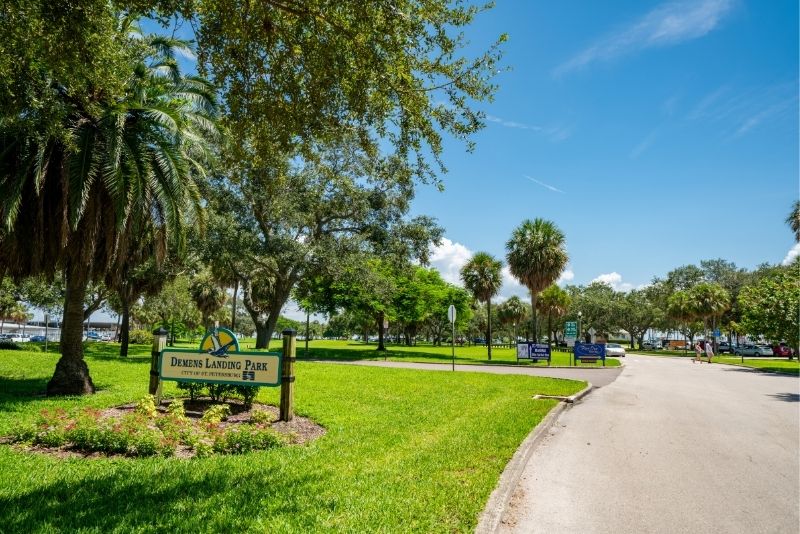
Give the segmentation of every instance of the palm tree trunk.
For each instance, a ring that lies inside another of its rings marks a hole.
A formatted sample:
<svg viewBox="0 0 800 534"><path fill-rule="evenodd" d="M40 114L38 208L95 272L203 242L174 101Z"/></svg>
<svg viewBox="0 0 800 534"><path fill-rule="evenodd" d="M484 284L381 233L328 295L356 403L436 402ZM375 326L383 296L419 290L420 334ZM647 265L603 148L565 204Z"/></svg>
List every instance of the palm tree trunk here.
<svg viewBox="0 0 800 534"><path fill-rule="evenodd" d="M487 299L487 344L488 360L491 361L492 338L491 321L491 299Z"/></svg>
<svg viewBox="0 0 800 534"><path fill-rule="evenodd" d="M78 395L95 393L95 389L86 363L83 357L83 322L84 316L83 301L88 282L85 270L78 268L67 268L66 273L66 289L65 302L60 341L61 357L57 363L54 374L47 386L47 395Z"/></svg>
<svg viewBox="0 0 800 534"><path fill-rule="evenodd" d="M538 343L538 338L537 317L536 306L538 295L532 291L531 292L532 319L532 327L531 329L533 336L534 343Z"/></svg>
<svg viewBox="0 0 800 534"><path fill-rule="evenodd" d="M130 306L128 300L124 299L122 303L122 320L120 334L120 357L127 357L128 355L129 342L130 324Z"/></svg>

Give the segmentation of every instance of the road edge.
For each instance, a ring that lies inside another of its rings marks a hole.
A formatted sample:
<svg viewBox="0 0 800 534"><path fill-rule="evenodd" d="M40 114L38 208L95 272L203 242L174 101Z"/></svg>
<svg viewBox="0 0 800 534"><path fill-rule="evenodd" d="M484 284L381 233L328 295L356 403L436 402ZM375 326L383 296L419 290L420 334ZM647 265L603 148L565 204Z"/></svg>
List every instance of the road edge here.
<svg viewBox="0 0 800 534"><path fill-rule="evenodd" d="M541 442L560 415L564 410L578 400L582 399L592 391L593 387L591 383L587 381L587 386L582 390L574 395L567 397L549 412L545 417L528 435L523 441L506 466L501 475L497 485L491 494L484 509L478 519L478 524L475 529L475 534L492 534L496 532L503 516L525 468L537 445Z"/></svg>

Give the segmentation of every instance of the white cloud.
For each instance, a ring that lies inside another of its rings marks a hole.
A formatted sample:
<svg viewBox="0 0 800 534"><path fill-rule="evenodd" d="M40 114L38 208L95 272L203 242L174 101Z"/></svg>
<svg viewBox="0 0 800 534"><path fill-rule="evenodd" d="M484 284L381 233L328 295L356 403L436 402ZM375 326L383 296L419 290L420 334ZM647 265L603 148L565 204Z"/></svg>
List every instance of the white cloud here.
<svg viewBox="0 0 800 534"><path fill-rule="evenodd" d="M440 273L445 281L461 286L460 271L463 266L467 263L474 253L460 243L456 243L447 238L443 238L441 244L431 248L430 259L431 266L437 269Z"/></svg>
<svg viewBox="0 0 800 534"><path fill-rule="evenodd" d="M717 28L720 22L733 6L733 0L701 0L689 2L666 3L654 9L631 25L598 41L555 69L554 74L558 76L580 69L596 61L608 61L628 53L652 47L671 45L702 37Z"/></svg>
<svg viewBox="0 0 800 534"><path fill-rule="evenodd" d="M490 114L486 114L485 119L489 122L495 123L508 128L527 130L537 132L547 136L552 142L561 142L568 138L571 134L571 130L563 126L547 126L533 125L504 119Z"/></svg>
<svg viewBox="0 0 800 534"><path fill-rule="evenodd" d="M536 179L531 177L532 176L523 175L523 176L531 181L552 191L564 194L564 191L561 190L553 186L540 181Z"/></svg>
<svg viewBox="0 0 800 534"><path fill-rule="evenodd" d="M792 261L800 255L800 243L797 243L789 250L781 264L786 266L792 263Z"/></svg>
<svg viewBox="0 0 800 534"><path fill-rule="evenodd" d="M563 285L568 282L571 282L574 278L574 273L571 269L567 268L559 277L556 282L559 285Z"/></svg>
<svg viewBox="0 0 800 534"><path fill-rule="evenodd" d="M602 274L592 280L592 282L601 282L606 284L613 288L616 291L620 291L627 292L634 288L633 284L622 281L622 276L616 272Z"/></svg>

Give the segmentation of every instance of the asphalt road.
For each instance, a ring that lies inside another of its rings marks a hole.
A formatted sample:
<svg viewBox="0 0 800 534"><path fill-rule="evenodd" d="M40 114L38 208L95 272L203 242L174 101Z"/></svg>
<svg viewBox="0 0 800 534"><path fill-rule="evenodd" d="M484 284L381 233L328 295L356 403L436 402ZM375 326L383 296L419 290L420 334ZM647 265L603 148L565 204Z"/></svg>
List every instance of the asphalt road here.
<svg viewBox="0 0 800 534"><path fill-rule="evenodd" d="M693 364L690 360L629 355L618 379L563 413L527 464L500 526L499 532L584 533L800 533L800 469L797 461L800 448L800 380L796 377L759 373L725 365Z"/></svg>

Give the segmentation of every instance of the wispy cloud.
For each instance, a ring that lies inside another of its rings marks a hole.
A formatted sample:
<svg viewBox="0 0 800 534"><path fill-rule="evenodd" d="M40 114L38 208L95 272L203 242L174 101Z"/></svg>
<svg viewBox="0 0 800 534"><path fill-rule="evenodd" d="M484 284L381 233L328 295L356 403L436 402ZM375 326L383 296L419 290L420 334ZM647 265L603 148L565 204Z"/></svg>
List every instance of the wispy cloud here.
<svg viewBox="0 0 800 534"><path fill-rule="evenodd" d="M728 139L741 137L767 122L789 118L793 120L797 113L798 97L797 93L798 81L790 81L761 87L754 87L737 90L729 86L720 87L702 98L687 117L688 120L718 123L727 134Z"/></svg>
<svg viewBox="0 0 800 534"><path fill-rule="evenodd" d="M636 159L652 145L655 140L657 136L657 130L653 130L635 147L633 149L629 155L630 159Z"/></svg>
<svg viewBox="0 0 800 534"><path fill-rule="evenodd" d="M782 260L782 265L786 266L791 264L800 254L800 243L797 243L788 251L783 261Z"/></svg>
<svg viewBox="0 0 800 534"><path fill-rule="evenodd" d="M564 194L565 192L553 186L540 181L532 177L527 175L522 175L526 178L535 183L552 191Z"/></svg>
<svg viewBox="0 0 800 534"><path fill-rule="evenodd" d="M606 61L647 48L672 45L702 37L717 28L722 20L732 9L734 0L702 0L662 4L631 25L601 39L576 55L555 69L554 75L559 76L578 70L598 61Z"/></svg>
<svg viewBox="0 0 800 534"><path fill-rule="evenodd" d="M486 113L485 119L489 122L497 124L504 127L531 131L546 135L552 142L559 142L568 138L571 134L571 129L561 126L547 126L535 125L509 120Z"/></svg>

